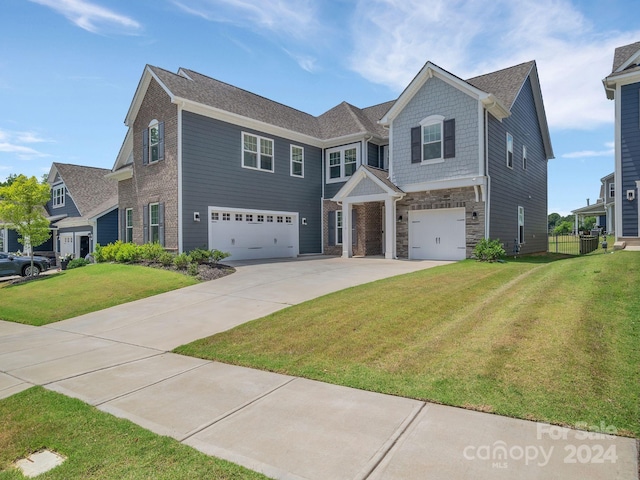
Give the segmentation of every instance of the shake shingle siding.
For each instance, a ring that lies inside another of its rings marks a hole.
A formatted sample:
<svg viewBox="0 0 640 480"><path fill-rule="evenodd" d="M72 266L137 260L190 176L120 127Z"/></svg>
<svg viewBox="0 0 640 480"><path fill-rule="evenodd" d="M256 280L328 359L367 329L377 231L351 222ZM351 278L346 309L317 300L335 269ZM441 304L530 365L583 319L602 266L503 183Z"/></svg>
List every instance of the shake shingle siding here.
<svg viewBox="0 0 640 480"><path fill-rule="evenodd" d="M514 241L518 238L518 205L525 208L524 243L521 247L521 253L533 253L547 250L547 164L542 137L537 119L530 79L527 79L512 107L512 115L500 122L489 114L489 150L488 173L490 179L490 230L489 234L492 239L499 239L504 243L508 254L513 252ZM507 167L506 152L506 132L513 136L513 169ZM522 148L524 144L527 148L527 168L523 170L522 157Z"/></svg>
<svg viewBox="0 0 640 480"><path fill-rule="evenodd" d="M183 225L184 251L208 245L208 225L207 210L209 206L299 212L299 218L307 218L307 225L300 225L300 253L319 253L321 249L322 228L321 221L321 152L319 148L241 127L189 112L183 112L182 131L182 167ZM242 131L274 140L274 173L242 168ZM304 178L292 177L290 173L290 144L304 147ZM200 212L201 222L193 222L193 212Z"/></svg>
<svg viewBox="0 0 640 480"><path fill-rule="evenodd" d="M626 200L627 190L636 190L636 180L640 179L640 121L639 102L640 83L621 86L621 117L620 121L622 174L621 178L622 184L622 224L623 228L622 236L635 237L639 235L638 228L638 209L639 195L636 191L636 200L630 201Z"/></svg>

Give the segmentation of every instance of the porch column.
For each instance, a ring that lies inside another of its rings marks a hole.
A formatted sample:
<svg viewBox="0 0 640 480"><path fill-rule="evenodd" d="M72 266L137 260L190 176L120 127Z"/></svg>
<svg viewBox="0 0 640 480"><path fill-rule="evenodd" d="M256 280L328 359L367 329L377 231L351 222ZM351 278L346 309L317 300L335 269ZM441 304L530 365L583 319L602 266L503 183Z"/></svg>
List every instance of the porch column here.
<svg viewBox="0 0 640 480"><path fill-rule="evenodd" d="M385 199L385 227L384 231L385 237L385 259L395 259L395 218L396 214L395 209L395 202L393 197L389 197Z"/></svg>
<svg viewBox="0 0 640 480"><path fill-rule="evenodd" d="M342 257L344 258L348 258L352 257L352 246L351 223L352 222L351 215L351 211L352 205L343 200L342 209L342 244L343 248Z"/></svg>
<svg viewBox="0 0 640 480"><path fill-rule="evenodd" d="M579 231L579 215L577 214L575 214L575 229L574 231L577 235Z"/></svg>

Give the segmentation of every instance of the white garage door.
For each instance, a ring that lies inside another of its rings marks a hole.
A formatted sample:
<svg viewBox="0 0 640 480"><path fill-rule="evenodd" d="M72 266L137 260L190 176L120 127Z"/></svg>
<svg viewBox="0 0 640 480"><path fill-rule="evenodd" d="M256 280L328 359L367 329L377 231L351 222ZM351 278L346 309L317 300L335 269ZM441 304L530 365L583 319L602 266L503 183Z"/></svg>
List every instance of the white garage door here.
<svg viewBox="0 0 640 480"><path fill-rule="evenodd" d="M447 209L419 210L409 212L409 259L454 260L463 260L466 255L465 208L460 208Z"/></svg>
<svg viewBox="0 0 640 480"><path fill-rule="evenodd" d="M298 212L282 212L215 207L209 207L209 248L231 253L229 259L234 260L287 257L295 257L299 254L298 225Z"/></svg>

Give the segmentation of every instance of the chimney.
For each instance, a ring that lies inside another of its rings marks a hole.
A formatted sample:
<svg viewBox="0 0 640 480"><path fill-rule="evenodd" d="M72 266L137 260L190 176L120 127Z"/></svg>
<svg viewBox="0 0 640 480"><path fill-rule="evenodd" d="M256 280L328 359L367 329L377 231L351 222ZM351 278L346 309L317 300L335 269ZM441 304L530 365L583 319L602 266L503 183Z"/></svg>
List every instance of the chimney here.
<svg viewBox="0 0 640 480"><path fill-rule="evenodd" d="M587 198L587 206L591 205L590 204L590 200L591 199Z"/></svg>

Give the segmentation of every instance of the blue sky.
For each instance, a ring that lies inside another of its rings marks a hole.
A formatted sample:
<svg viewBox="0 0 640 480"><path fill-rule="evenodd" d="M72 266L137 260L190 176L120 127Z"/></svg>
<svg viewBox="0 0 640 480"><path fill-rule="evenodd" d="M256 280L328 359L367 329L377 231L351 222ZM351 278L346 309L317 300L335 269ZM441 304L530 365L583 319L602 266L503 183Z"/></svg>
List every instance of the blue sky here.
<svg viewBox="0 0 640 480"><path fill-rule="evenodd" d="M600 178L613 171L613 102L606 100L601 80L610 72L614 48L640 40L636 9L630 0L584 1L544 0L367 0L1 0L0 13L0 179L11 173L42 176L54 161L111 168L127 130L123 121L146 63L176 72L179 67L189 68L317 116L344 100L361 108L396 98L428 59L464 79L533 59L537 61L555 156L549 163L549 211L565 214L598 198Z"/></svg>

